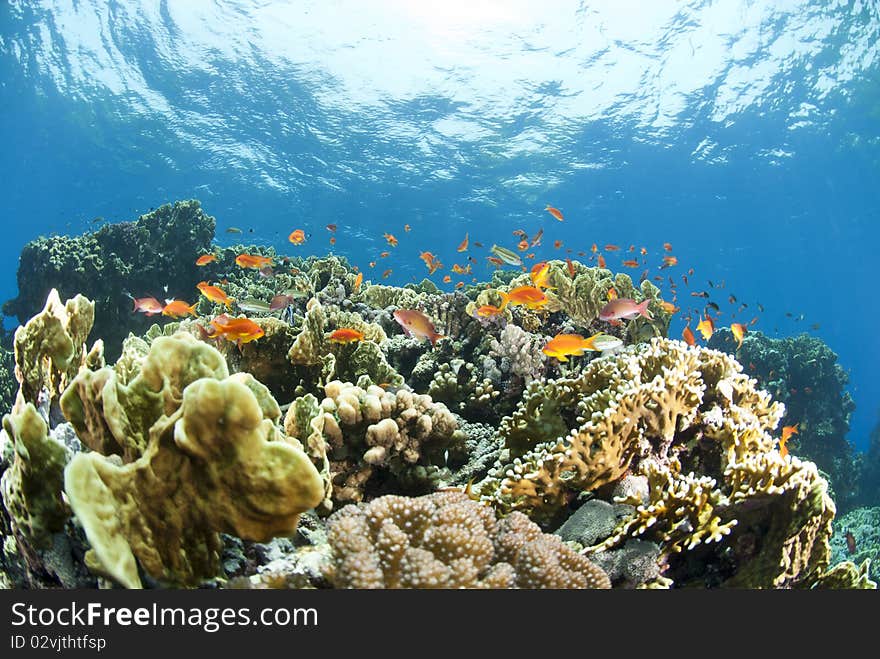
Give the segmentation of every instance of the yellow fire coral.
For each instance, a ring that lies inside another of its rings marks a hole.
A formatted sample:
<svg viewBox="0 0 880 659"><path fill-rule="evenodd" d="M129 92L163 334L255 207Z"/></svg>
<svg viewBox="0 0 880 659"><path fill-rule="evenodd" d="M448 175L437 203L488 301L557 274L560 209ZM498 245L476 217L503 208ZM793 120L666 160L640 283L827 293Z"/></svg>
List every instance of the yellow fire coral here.
<svg viewBox="0 0 880 659"><path fill-rule="evenodd" d="M336 587L353 588L610 588L610 583L604 571L570 549L556 536L547 535L519 512L498 520L492 509L473 501L462 492L442 492L415 498L388 495L366 504L346 506L328 520L328 538L333 550L333 564L327 575Z"/></svg>

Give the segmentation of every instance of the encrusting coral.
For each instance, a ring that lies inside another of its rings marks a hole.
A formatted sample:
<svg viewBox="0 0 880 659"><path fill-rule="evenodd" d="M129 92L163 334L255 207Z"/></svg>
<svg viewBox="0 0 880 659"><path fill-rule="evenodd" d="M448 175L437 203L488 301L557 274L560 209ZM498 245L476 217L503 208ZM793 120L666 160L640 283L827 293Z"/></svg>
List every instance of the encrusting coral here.
<svg viewBox="0 0 880 659"><path fill-rule="evenodd" d="M493 509L473 501L463 492L449 491L413 498L390 495L376 499L368 504L351 505L334 514L328 521L328 538L333 551L333 563L327 574L336 587L351 588L610 588L610 581L602 570L566 546L558 537L545 534L522 514L515 513L498 520Z"/></svg>
<svg viewBox="0 0 880 659"><path fill-rule="evenodd" d="M277 424L282 413L266 388L246 373L226 377L225 364L217 351L186 334L156 339L129 385L105 376L103 387L72 385L65 409L90 412L76 417L83 434L95 446L120 453L120 438L114 431L123 428L140 435L137 440L123 442L128 463L122 465L96 451L76 455L65 470L64 486L73 511L82 524L92 546L86 560L92 569L128 587L141 586L137 563L153 578L170 584L192 586L219 573L220 532L258 541L294 531L300 514L321 502L324 489L320 476L297 441L284 435ZM91 377L86 370L80 383L88 385Z"/></svg>

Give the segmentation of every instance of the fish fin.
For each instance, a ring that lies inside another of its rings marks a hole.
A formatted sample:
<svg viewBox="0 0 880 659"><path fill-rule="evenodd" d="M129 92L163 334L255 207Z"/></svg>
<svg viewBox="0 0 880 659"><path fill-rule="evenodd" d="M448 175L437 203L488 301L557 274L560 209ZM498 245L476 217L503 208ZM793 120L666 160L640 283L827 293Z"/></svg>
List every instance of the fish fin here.
<svg viewBox="0 0 880 659"><path fill-rule="evenodd" d="M648 309L648 306L651 300L646 298L638 307L639 315L643 316L649 320L653 320L653 317L651 313Z"/></svg>
<svg viewBox="0 0 880 659"><path fill-rule="evenodd" d="M509 303L510 301L510 296L506 293L502 291L498 291L498 292L502 299L502 303L500 307L498 307L502 310L504 310Z"/></svg>
<svg viewBox="0 0 880 659"><path fill-rule="evenodd" d="M435 346L435 345L437 341L443 338L449 338L445 335L439 334L434 334L429 337L431 341L432 347Z"/></svg>

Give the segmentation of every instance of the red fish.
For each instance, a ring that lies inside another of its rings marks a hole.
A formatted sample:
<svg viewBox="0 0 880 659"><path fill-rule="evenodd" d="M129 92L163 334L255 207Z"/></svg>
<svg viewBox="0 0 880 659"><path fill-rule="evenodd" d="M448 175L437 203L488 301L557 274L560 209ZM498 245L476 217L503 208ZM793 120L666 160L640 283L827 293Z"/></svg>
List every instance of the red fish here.
<svg viewBox="0 0 880 659"><path fill-rule="evenodd" d="M143 298L133 298L134 305L133 310L135 312L141 312L149 316L161 314L165 306L154 297L145 297Z"/></svg>
<svg viewBox="0 0 880 659"><path fill-rule="evenodd" d="M463 240L459 245L457 248L458 253L459 252L463 252L467 250L469 242L468 234L466 232L466 234Z"/></svg>
<svg viewBox="0 0 880 659"><path fill-rule="evenodd" d="M623 266L631 268L638 268L640 264L637 260L624 260L622 263Z"/></svg>
<svg viewBox="0 0 880 659"><path fill-rule="evenodd" d="M352 328L339 328L332 332L328 338L330 342L345 344L361 341L365 338L362 332Z"/></svg>
<svg viewBox="0 0 880 659"><path fill-rule="evenodd" d="M431 343L433 347L439 339L446 337L436 331L434 326L430 319L421 311L410 309L397 309L393 314L395 319L401 326L406 336L410 338L416 337L420 338L427 338Z"/></svg>
<svg viewBox="0 0 880 659"><path fill-rule="evenodd" d="M556 219L560 222L564 220L563 214L560 210L549 205L547 205L545 209L548 212Z"/></svg>
<svg viewBox="0 0 880 659"><path fill-rule="evenodd" d="M696 342L694 335L690 329L688 324L684 329L682 333L682 337L685 342L690 346L694 346Z"/></svg>
<svg viewBox="0 0 880 659"><path fill-rule="evenodd" d="M652 321L653 317L648 309L650 299L647 299L640 303L628 298L617 298L608 302L599 313L599 320L606 321L625 319L629 320L641 316Z"/></svg>
<svg viewBox="0 0 880 659"><path fill-rule="evenodd" d="M197 258L195 262L196 266L204 266L216 260L216 255L212 254L206 254Z"/></svg>

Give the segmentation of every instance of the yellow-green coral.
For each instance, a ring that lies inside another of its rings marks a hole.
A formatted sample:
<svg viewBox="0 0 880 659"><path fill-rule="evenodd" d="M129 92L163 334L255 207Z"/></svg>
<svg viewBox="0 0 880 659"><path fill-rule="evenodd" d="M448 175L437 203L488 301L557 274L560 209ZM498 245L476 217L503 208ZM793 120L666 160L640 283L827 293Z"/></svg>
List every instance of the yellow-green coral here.
<svg viewBox="0 0 880 659"><path fill-rule="evenodd" d="M171 415L181 404L184 388L202 377L221 379L229 376L226 362L217 350L188 334L178 333L171 337L159 336L149 346L141 339L130 337L123 345L123 353L117 368L105 367L95 371L82 370L61 397L61 408L84 444L103 455L120 454L125 462L131 462L141 455L148 442L151 427L163 415Z"/></svg>
<svg viewBox="0 0 880 659"><path fill-rule="evenodd" d="M61 497L63 472L67 459L67 451L63 445L49 437L47 425L32 404L28 403L3 418L3 427L12 443L14 451L13 465L4 472L0 486L4 505L14 523L14 528L32 547L45 548L51 544L51 536L64 528L70 512Z"/></svg>
<svg viewBox="0 0 880 659"><path fill-rule="evenodd" d="M523 515L515 513L498 521L492 509L473 501L462 492L444 492L415 498L385 496L366 504L348 506L333 515L328 522L328 537L333 550L333 564L328 574L336 587L353 588L610 588L610 582L604 571L570 549L556 536L546 535Z"/></svg>
<svg viewBox="0 0 880 659"><path fill-rule="evenodd" d="M266 400L261 404L247 375L240 374L221 380L206 377L191 383L183 390L180 408L157 419L149 429L149 443L138 460L121 466L95 452L76 455L65 470L65 490L72 506L92 546L87 560L91 568L131 588L141 587L137 563L153 578L176 585L192 586L219 573L220 532L260 542L293 532L302 512L320 503L324 490L321 478L297 441L286 437L265 413Z"/></svg>
<svg viewBox="0 0 880 659"><path fill-rule="evenodd" d="M94 321L95 310L94 303L79 294L62 305L57 289L51 289L43 310L15 331L14 346L16 367L15 373L20 385L15 407L21 408L27 403L38 405L41 391L47 389L50 402L54 403L63 391L67 384L76 374L85 358L85 343Z"/></svg>

